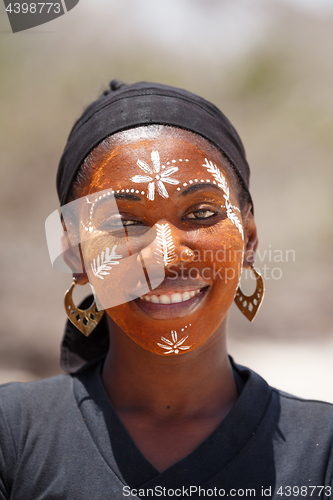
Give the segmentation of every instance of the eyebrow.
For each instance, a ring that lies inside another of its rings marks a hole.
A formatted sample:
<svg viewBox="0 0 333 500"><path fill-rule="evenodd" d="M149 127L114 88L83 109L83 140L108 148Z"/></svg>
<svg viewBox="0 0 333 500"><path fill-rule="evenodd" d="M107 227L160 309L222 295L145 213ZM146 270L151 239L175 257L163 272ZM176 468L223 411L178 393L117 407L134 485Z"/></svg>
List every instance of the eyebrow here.
<svg viewBox="0 0 333 500"><path fill-rule="evenodd" d="M183 196L185 196L194 192L198 190L208 188L206 187L217 189L221 194L221 190L217 185L208 183L199 183L201 184L197 184L190 186L184 190L181 194Z"/></svg>
<svg viewBox="0 0 333 500"><path fill-rule="evenodd" d="M114 193L114 198L120 200L120 199L124 199L132 201L141 201L141 197L138 196L130 193Z"/></svg>
<svg viewBox="0 0 333 500"><path fill-rule="evenodd" d="M95 207L102 205L108 201L113 198L117 200L126 199L124 200L137 201L141 201L140 197L131 193L127 193L123 192L124 193L114 193L113 192L112 197L108 196L104 197L101 199L96 201L95 203Z"/></svg>
<svg viewBox="0 0 333 500"><path fill-rule="evenodd" d="M123 192L125 193L113 193L112 195L115 200L120 200L137 201L141 201L141 198L131 193L127 193ZM103 198L100 200L96 201L94 205L95 205L94 210L95 211L100 207L104 205L108 201L110 201L110 196L106 196L108 197Z"/></svg>

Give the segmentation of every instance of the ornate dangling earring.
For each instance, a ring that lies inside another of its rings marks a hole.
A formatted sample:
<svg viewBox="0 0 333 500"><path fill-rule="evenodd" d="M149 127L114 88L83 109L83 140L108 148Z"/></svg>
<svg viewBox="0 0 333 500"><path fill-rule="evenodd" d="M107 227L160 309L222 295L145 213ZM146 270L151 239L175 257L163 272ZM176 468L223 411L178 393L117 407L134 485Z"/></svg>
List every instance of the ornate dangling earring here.
<svg viewBox="0 0 333 500"><path fill-rule="evenodd" d="M96 326L97 326L103 315L105 311L98 311L95 300L90 308L85 310L80 309L74 304L72 296L73 291L77 283L76 278L73 278L73 282L71 286L65 295L64 300L65 310L67 315L69 319L84 335L88 337Z"/></svg>
<svg viewBox="0 0 333 500"><path fill-rule="evenodd" d="M254 268L252 263L251 269L254 273L256 278L256 288L254 293L250 296L246 296L241 289L239 285L234 299L235 303L240 310L249 321L253 321L253 320L257 313L264 297L264 284L263 279L259 272Z"/></svg>

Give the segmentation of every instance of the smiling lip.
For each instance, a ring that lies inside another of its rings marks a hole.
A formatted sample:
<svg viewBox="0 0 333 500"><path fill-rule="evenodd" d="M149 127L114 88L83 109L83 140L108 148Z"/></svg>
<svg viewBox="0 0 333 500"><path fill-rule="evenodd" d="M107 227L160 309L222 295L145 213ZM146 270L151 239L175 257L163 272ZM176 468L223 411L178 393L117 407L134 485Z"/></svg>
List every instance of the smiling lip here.
<svg viewBox="0 0 333 500"><path fill-rule="evenodd" d="M182 293L176 292L169 294L156 295L154 294L146 294L139 299L158 304L165 304L185 302L189 300L199 293L201 289L193 291L187 291Z"/></svg>
<svg viewBox="0 0 333 500"><path fill-rule="evenodd" d="M157 319L166 319L172 317L181 317L185 316L197 308L205 296L209 288L206 282L201 279L170 280L166 279L161 285L151 292L140 297L134 301L137 306L148 315Z"/></svg>

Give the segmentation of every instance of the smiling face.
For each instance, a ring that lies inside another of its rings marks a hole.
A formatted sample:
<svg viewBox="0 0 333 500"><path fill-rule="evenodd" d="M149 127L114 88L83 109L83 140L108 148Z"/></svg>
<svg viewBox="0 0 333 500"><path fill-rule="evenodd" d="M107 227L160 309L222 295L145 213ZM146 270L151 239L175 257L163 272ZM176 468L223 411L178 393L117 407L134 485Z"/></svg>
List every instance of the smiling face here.
<svg viewBox="0 0 333 500"><path fill-rule="evenodd" d="M87 196L90 209L89 219L81 220L80 228L82 239L96 233L100 236L82 245L85 268L90 270L89 279L102 303L109 292L123 289L116 273L112 276L113 269L120 269L121 259L134 254L135 261L144 266L154 265L165 274L163 281L154 289L143 287L144 294L134 300L106 309L108 314L135 343L155 354L175 356L196 349L212 335L226 316L236 293L242 269L244 241L243 222L236 195L227 173L227 167L221 154L205 140L192 133L169 127L139 128L115 134L107 145L100 148L101 154L92 154L89 178L79 196ZM121 220L110 209L112 203L116 203ZM116 226L125 237L116 239L115 232ZM114 240L102 240L109 237L112 226ZM94 198L93 194L102 191L104 196Z"/></svg>

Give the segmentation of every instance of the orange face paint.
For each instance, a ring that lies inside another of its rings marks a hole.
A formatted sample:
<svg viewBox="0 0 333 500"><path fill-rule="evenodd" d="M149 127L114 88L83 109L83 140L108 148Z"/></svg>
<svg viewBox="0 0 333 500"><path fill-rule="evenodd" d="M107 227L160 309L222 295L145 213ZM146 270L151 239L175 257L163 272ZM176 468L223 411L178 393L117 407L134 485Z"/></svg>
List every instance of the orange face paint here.
<svg viewBox="0 0 333 500"><path fill-rule="evenodd" d="M194 140L194 134L184 131L147 137L138 130L121 133L123 139L106 155L106 159L95 164L83 195L90 197L97 192L108 190L115 197L121 219L117 222L129 232L152 229L153 237L139 248L134 248L146 266L158 264L164 268L165 278L156 288L149 286L141 297L107 309L107 313L131 339L145 349L162 356L182 355L202 345L215 331L226 316L236 292L242 268L243 256L243 225L237 199L226 172L223 157L204 140ZM107 296L114 287L121 289L122 284L112 277L112 269L106 271L109 275L98 276L98 266L106 256L103 239L108 233L108 213L96 204L90 211L90 226L101 234L99 242L82 246L86 267L91 267L89 278L102 304L107 302ZM124 254L128 255L128 240L107 250L110 263L113 249L113 261L120 260ZM87 231L82 223L79 231Z"/></svg>

